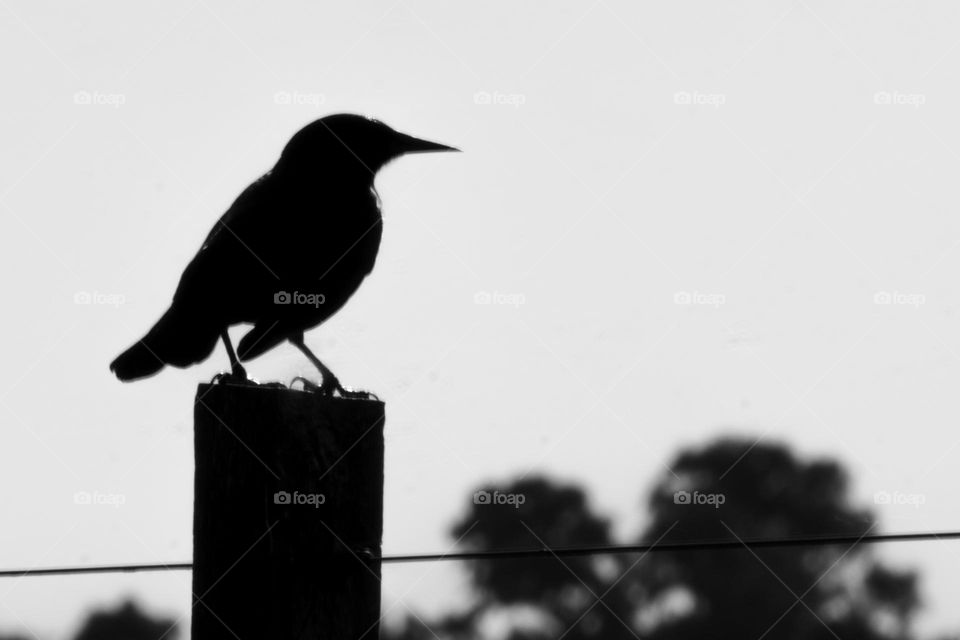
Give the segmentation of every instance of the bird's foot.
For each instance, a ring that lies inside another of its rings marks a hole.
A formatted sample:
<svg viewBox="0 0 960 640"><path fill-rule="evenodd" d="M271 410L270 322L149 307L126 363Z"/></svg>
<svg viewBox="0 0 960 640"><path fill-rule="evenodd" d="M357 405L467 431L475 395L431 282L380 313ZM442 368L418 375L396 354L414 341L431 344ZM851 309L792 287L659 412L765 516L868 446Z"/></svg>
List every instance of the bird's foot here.
<svg viewBox="0 0 960 640"><path fill-rule="evenodd" d="M380 400L375 394L366 391L349 389L342 386L336 378L330 379L325 379L318 385L305 378L297 376L294 381L300 380L303 385L304 390L312 393L316 393L322 396L330 398L337 398L361 400Z"/></svg>
<svg viewBox="0 0 960 640"><path fill-rule="evenodd" d="M219 372L211 379L211 384L222 384L245 385L252 385L256 386L259 384L245 376L240 376L232 372Z"/></svg>
<svg viewBox="0 0 960 640"><path fill-rule="evenodd" d="M220 372L214 377L212 382L220 384L224 383L241 384L256 384L250 380L244 367L237 362L232 368L231 372Z"/></svg>
<svg viewBox="0 0 960 640"><path fill-rule="evenodd" d="M325 389L323 385L318 385L302 376L297 376L291 381L290 388L292 389L295 383L299 381L303 386L304 391L330 397L334 396L331 389Z"/></svg>
<svg viewBox="0 0 960 640"><path fill-rule="evenodd" d="M373 400L378 401L379 399L376 395L371 392L361 390L349 389L342 386L339 386L337 390L340 396L346 399L367 400Z"/></svg>

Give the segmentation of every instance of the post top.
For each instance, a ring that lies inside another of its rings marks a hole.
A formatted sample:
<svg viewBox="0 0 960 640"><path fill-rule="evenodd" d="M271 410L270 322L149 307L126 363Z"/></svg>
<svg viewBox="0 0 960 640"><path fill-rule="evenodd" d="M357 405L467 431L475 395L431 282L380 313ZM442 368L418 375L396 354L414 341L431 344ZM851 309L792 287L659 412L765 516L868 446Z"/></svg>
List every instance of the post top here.
<svg viewBox="0 0 960 640"><path fill-rule="evenodd" d="M312 399L319 402L344 403L357 403L361 405L382 405L386 404L371 392L367 398L346 398L338 396L323 395L306 387L300 388L278 382L259 383L252 380L238 382L227 379L214 380L208 383L199 383L197 387L197 397L201 398L219 388L226 392L238 394L250 393L255 394L271 393L281 397L308 399Z"/></svg>

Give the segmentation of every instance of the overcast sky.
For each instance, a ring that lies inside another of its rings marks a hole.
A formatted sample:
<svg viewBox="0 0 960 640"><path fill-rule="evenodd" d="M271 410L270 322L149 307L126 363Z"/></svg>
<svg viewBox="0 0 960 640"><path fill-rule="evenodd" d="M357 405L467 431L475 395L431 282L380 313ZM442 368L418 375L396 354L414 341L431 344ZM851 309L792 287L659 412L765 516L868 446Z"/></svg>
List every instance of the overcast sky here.
<svg viewBox="0 0 960 640"><path fill-rule="evenodd" d="M465 153L403 157L379 174L385 229L378 267L344 311L306 337L346 385L375 390L388 403L385 553L445 551L448 526L476 485L538 470L581 481L624 538L639 531L642 494L677 449L728 432L788 442L804 455L833 455L853 472L856 499L875 507L886 531L956 530L960 349L960 222L955 184L960 162L960 7L950 2L635 2L607 0L542 4L507 2L238 3L176 0L149 5L101 0L74 3L0 1L0 140L0 251L5 295L0 400L3 525L0 529L0 566L186 561L191 558L192 403L195 387L228 365L221 346L205 364L124 386L106 366L163 313L185 265L215 220L247 184L271 167L289 136L316 117L342 111L365 113L408 133L460 147ZM90 603L112 602L132 588L155 610L180 615L189 607L189 573L0 581L0 630L27 626L42 638L62 638ZM922 629L959 628L960 544L885 547L894 563L921 568L927 606ZM385 602L400 596L415 610L450 603L454 566L386 569ZM286 380L311 370L297 350L283 345L247 367L258 380ZM118 508L73 504L78 491L122 495ZM877 491L923 496L923 506L872 505Z"/></svg>

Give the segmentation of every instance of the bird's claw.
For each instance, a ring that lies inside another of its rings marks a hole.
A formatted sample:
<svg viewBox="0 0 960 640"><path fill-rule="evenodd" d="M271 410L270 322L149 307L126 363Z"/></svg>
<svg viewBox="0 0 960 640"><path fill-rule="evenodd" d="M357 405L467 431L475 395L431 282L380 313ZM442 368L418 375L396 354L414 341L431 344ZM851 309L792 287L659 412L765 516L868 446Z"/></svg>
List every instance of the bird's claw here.
<svg viewBox="0 0 960 640"><path fill-rule="evenodd" d="M332 394L329 390L325 390L322 385L318 385L307 379L301 376L297 376L292 380L290 387L293 388L293 386L297 381L301 382L305 391L327 396L332 396Z"/></svg>
<svg viewBox="0 0 960 640"><path fill-rule="evenodd" d="M245 368L237 362L233 364L230 372L221 372L215 375L211 382L213 384L219 384L228 383L240 385L255 385L257 384L248 377Z"/></svg>
<svg viewBox="0 0 960 640"><path fill-rule="evenodd" d="M239 375L234 372L220 372L215 375L211 381L211 384L223 384L228 383L238 385L256 385L257 383L248 378L245 374Z"/></svg>
<svg viewBox="0 0 960 640"><path fill-rule="evenodd" d="M379 399L376 395L371 392L360 390L349 389L339 386L337 390L340 396L346 399L365 400L371 400L378 401Z"/></svg>
<svg viewBox="0 0 960 640"><path fill-rule="evenodd" d="M299 376L294 378L293 382L300 381L303 385L304 390L312 393L316 393L324 397L360 400L380 400L377 396L370 392L359 390L348 389L342 386L338 380L324 380L318 385L303 377Z"/></svg>

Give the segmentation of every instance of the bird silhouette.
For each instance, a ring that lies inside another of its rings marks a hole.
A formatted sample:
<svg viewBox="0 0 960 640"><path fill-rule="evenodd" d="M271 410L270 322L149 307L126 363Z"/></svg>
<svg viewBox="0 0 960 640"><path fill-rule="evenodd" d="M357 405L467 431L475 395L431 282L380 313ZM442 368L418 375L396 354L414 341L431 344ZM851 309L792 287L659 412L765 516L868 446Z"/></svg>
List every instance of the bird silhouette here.
<svg viewBox="0 0 960 640"><path fill-rule="evenodd" d="M379 169L402 154L458 150L401 133L379 121L352 114L337 114L318 119L297 132L284 148L274 168L247 187L214 226L181 277L170 307L148 333L114 360L109 367L121 381L131 381L153 375L167 365L186 367L207 359L220 339L224 341L234 379L247 380L241 361L253 359L286 340L300 349L322 374L321 393L353 398L366 395L345 389L333 373L304 344L304 331L322 323L343 307L374 267L382 236L382 217L373 179ZM227 331L231 324L253 323L234 350Z"/></svg>

